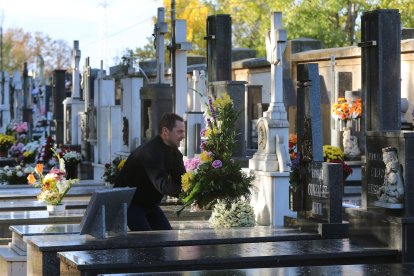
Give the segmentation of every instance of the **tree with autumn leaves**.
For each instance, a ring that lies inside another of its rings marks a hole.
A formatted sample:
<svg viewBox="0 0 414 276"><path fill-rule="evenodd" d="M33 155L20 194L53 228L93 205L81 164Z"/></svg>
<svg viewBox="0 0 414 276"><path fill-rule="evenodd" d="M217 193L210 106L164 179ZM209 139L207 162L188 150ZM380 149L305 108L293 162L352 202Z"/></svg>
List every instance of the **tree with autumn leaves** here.
<svg viewBox="0 0 414 276"><path fill-rule="evenodd" d="M16 70L21 72L24 62L32 63L39 65L40 60L44 61L45 75L50 75L56 69L69 69L71 66L71 52L72 50L68 43L62 40L54 40L49 36L40 32L30 33L18 28L6 29L3 35L3 67L5 71L12 72Z"/></svg>
<svg viewBox="0 0 414 276"><path fill-rule="evenodd" d="M304 37L321 40L326 48L342 47L355 45L360 39L360 17L363 12L379 9L399 9L402 25L406 27L414 27L414 2L407 0L314 0L310 1L300 0L258 0L254 1L238 0L175 0L176 19L185 19L187 23L187 40L193 44L193 49L189 54L206 55L206 42L203 38L206 34L206 22L207 16L215 14L230 14L232 19L232 37L233 47L239 47L257 50L257 56L265 56L265 37L270 27L270 11L279 11L283 12L283 24L289 39ZM152 44L153 40L149 37L149 44L135 51L141 59L154 58L155 52ZM163 0L165 11L166 21L170 27L171 9L171 0ZM167 35L166 44L171 36Z"/></svg>

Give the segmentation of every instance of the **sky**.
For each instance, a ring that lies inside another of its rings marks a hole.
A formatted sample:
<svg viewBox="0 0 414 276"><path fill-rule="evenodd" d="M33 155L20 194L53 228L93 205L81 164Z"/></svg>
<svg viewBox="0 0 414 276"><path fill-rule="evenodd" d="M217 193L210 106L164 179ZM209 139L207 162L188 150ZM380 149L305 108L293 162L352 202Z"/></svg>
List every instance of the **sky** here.
<svg viewBox="0 0 414 276"><path fill-rule="evenodd" d="M147 38L152 36L154 26L152 18L157 15L157 8L162 6L162 0L71 0L67 1L57 0L0 0L0 21L4 31L10 28L20 28L33 34L37 31L49 36L54 40L63 39L73 48L73 41L78 40L81 53L81 69L86 57L90 57L91 67L100 68L101 53L106 52L104 59L104 68L114 65L115 57L121 57L123 52L126 48L133 49L144 46L148 42ZM101 37L106 37L105 43L101 44Z"/></svg>

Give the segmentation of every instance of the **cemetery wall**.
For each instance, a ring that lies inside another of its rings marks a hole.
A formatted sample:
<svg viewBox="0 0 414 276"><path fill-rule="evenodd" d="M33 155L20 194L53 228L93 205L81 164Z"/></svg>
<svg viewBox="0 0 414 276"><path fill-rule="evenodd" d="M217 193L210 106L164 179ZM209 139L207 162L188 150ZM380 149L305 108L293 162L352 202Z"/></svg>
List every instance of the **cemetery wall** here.
<svg viewBox="0 0 414 276"><path fill-rule="evenodd" d="M289 60L285 62L284 66L285 70L285 77L284 97L290 124L290 132L296 132L295 119L290 117L295 116L296 88L296 65L303 63L317 63L319 68L321 91L321 97L322 115L324 119L330 117L331 98L336 95L341 93L340 89L345 86L353 90L361 90L361 48L355 46L347 47L313 50L288 55L285 52L285 56L289 56ZM240 81L246 81L251 85L262 85L262 96L265 103L270 101L270 63L255 63L251 61L233 63L233 80ZM409 123L413 121L412 111L414 107L414 93L412 92L414 85L414 38L401 41L401 98L407 98L409 105L405 118ZM329 120L324 120L323 125L323 138L326 144L330 144L330 125ZM338 83L338 73L342 72L351 73L349 77L345 79L346 85ZM288 100L293 94L294 100Z"/></svg>

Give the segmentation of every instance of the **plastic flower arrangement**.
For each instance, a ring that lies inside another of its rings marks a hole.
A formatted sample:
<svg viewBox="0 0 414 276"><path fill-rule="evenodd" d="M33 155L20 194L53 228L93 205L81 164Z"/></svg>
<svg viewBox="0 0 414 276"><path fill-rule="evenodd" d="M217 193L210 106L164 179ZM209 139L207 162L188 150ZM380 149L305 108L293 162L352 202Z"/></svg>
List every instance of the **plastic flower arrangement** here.
<svg viewBox="0 0 414 276"><path fill-rule="evenodd" d="M0 151L7 152L12 145L13 145L15 141L14 137L10 135L0 134Z"/></svg>
<svg viewBox="0 0 414 276"><path fill-rule="evenodd" d="M16 142L9 150L10 155L15 158L16 162L18 163L22 162L24 158L23 155L24 148L24 144L20 142Z"/></svg>
<svg viewBox="0 0 414 276"><path fill-rule="evenodd" d="M331 110L333 117L338 119L344 121L351 119L356 119L362 116L362 103L360 98L358 98L350 103L344 98L338 98L338 102L333 104Z"/></svg>
<svg viewBox="0 0 414 276"><path fill-rule="evenodd" d="M59 168L53 168L45 175L43 175L43 163L38 163L35 168L33 173L29 174L27 178L29 185L41 188L39 195L37 197L38 201L44 202L51 205L56 205L60 204L64 197L74 183L79 183L79 179L66 179L65 160L59 156L52 147L52 151L55 155L59 162Z"/></svg>
<svg viewBox="0 0 414 276"><path fill-rule="evenodd" d="M208 209L220 200L224 201L230 208L230 204L241 200L242 197L249 198L254 177L242 171L240 164L232 159L233 150L236 143L236 132L234 128L239 113L233 109L233 103L228 94L225 94L213 100L210 96L208 103L204 116L205 116L206 126L200 133L202 140L201 147L202 151L199 155L185 161L186 172L182 177L182 192L180 196L185 206L178 213L185 207L195 203L201 208Z"/></svg>
<svg viewBox="0 0 414 276"><path fill-rule="evenodd" d="M345 155L341 149L337 147L329 145L324 145L323 148L323 154L324 160L325 162L340 163L342 164L343 172L344 179L349 176L352 172L352 168L345 163L344 161Z"/></svg>
<svg viewBox="0 0 414 276"><path fill-rule="evenodd" d="M15 132L19 134L26 133L28 132L28 126L27 122L15 122L12 127L11 129L14 133Z"/></svg>
<svg viewBox="0 0 414 276"><path fill-rule="evenodd" d="M26 182L26 178L28 174L32 173L34 169L31 167L24 167L20 165L16 165L18 166L12 167L6 166L2 168L0 168L0 181L5 184L9 184L13 185L14 184L23 184Z"/></svg>
<svg viewBox="0 0 414 276"><path fill-rule="evenodd" d="M116 157L112 162L110 165L109 163L105 164L105 171L102 177L104 180L104 181L112 184L115 183L116 180L120 172L126 161L126 160L120 157Z"/></svg>
<svg viewBox="0 0 414 276"><path fill-rule="evenodd" d="M48 136L46 140L42 143L38 152L38 154L36 158L36 162L38 163L42 163L45 165L49 165L49 161L53 158L54 154L53 150L54 142L51 136Z"/></svg>

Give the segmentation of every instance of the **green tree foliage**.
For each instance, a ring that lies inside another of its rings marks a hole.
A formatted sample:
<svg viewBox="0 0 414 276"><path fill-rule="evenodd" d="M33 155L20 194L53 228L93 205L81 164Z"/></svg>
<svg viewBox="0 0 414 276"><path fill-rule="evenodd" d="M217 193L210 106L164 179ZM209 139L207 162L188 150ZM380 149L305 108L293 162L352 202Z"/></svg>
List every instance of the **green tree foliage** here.
<svg viewBox="0 0 414 276"><path fill-rule="evenodd" d="M24 62L31 64L36 64L41 57L44 61L45 75L49 75L56 69L70 69L71 53L71 48L68 43L62 40L54 40L49 36L39 32L33 34L26 32L22 29L18 28L19 29L9 29L3 33L3 69L11 73L16 70L22 71Z"/></svg>

